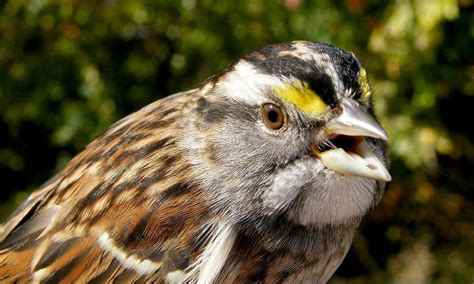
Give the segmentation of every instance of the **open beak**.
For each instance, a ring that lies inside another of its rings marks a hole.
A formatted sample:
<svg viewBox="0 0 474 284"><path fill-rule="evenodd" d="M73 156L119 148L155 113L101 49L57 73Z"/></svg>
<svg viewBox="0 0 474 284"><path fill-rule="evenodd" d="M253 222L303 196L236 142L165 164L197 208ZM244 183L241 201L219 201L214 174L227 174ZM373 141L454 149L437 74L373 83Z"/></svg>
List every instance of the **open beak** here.
<svg viewBox="0 0 474 284"><path fill-rule="evenodd" d="M375 120L373 116L362 109L357 102L346 99L341 101L342 111L340 115L334 118L326 124L325 129L328 135L329 139L317 145L313 145L313 153L322 160L321 161L325 167L341 174L368 178L387 182L391 181L391 177L387 169L383 163L370 148L364 137L372 137L384 140L387 140L388 136L379 123Z"/></svg>

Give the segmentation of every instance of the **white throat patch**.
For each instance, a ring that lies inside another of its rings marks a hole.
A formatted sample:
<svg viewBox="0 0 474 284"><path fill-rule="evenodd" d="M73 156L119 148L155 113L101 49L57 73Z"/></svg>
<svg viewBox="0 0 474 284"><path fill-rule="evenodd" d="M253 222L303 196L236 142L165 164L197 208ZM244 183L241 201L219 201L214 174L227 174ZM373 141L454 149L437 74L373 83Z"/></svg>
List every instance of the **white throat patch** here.
<svg viewBox="0 0 474 284"><path fill-rule="evenodd" d="M302 225L316 225L339 224L345 223L358 217L362 217L373 206L376 187L376 181L364 178L348 176L342 175L327 169L320 163L316 163L314 158L310 157L296 162L281 170L274 180L271 189L265 192L263 196L263 204L269 214L278 214L283 211L288 210L287 214L291 220ZM298 205L293 203L298 201Z"/></svg>
<svg viewBox="0 0 474 284"><path fill-rule="evenodd" d="M324 169L318 176L318 182L305 192L304 198L298 209L294 209L289 212L290 218L302 225L327 224L340 224L365 215L372 206L374 202L375 191L377 187L374 180L357 177L348 176L344 176L326 169Z"/></svg>

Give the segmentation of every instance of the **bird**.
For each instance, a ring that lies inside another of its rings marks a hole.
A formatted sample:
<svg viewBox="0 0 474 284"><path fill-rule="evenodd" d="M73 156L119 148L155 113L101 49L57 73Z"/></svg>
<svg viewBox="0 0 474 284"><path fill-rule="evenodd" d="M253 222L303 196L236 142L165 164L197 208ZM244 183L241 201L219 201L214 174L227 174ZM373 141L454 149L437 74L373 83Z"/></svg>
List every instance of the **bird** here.
<svg viewBox="0 0 474 284"><path fill-rule="evenodd" d="M349 250L355 231L364 217L380 201L386 185L390 181L387 133L376 118L367 71L353 53L326 43L303 41L293 41L265 46L244 56L195 88L160 99L119 120L94 139L58 173L32 193L0 227L0 282L73 283L325 283L331 278Z"/></svg>

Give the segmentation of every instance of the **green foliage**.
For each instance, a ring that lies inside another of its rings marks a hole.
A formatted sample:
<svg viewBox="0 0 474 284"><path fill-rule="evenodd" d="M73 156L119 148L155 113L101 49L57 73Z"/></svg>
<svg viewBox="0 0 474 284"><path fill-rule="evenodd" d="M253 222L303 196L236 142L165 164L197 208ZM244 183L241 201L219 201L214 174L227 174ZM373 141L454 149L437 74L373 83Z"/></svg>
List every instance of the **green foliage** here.
<svg viewBox="0 0 474 284"><path fill-rule="evenodd" d="M391 138L393 182L389 186L383 200L370 216L356 237L353 248L333 281L337 283L395 282L404 283L469 283L474 281L474 178L472 169L474 165L474 132L470 118L474 97L474 63L472 52L474 33L474 3L470 0L401 0L379 1L350 0L340 1L307 1L299 0L269 1L121 0L98 1L10 0L0 5L0 174L3 178L0 219L4 219L31 191L59 170L95 136L121 117L159 98L194 86L246 53L267 44L298 39L328 42L354 52L366 66L375 91L377 111Z"/></svg>

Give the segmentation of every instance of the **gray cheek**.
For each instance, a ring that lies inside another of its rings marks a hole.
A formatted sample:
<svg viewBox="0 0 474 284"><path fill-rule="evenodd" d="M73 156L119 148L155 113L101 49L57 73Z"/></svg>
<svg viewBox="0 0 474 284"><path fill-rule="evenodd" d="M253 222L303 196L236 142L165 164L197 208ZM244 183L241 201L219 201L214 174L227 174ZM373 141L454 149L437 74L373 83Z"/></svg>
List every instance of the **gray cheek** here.
<svg viewBox="0 0 474 284"><path fill-rule="evenodd" d="M230 176L248 179L253 177L258 178L258 175L267 174L278 165L282 163L288 156L289 149L288 145L292 145L287 140L285 136L272 136L265 132L261 125L255 122L226 120L219 129L219 135L214 136L211 142L215 159Z"/></svg>

